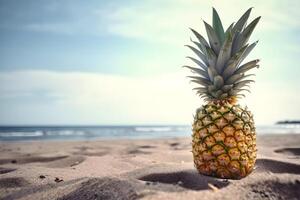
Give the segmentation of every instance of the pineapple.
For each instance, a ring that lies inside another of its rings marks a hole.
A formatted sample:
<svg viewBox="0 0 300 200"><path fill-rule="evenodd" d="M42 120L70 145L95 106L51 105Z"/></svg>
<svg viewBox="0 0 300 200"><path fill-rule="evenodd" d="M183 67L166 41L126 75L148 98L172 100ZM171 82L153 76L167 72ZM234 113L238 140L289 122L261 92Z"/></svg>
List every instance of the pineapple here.
<svg viewBox="0 0 300 200"><path fill-rule="evenodd" d="M208 43L203 36L193 29L190 29L196 37L198 41L190 41L196 46L185 45L195 53L198 58L187 57L195 63L198 67L184 66L193 72L196 76L189 76L192 82L197 83L196 91L206 104L196 110L192 130L192 149L195 166L199 173L220 178L239 179L245 177L253 170L256 159L256 136L253 116L250 111L236 103L238 98L246 96L242 92L250 90L246 89L253 80L248 78L254 74L246 74L247 71L258 66L258 59L245 63L243 61L255 46L257 42L248 45L249 38L260 19L260 17L255 18L249 25L246 25L248 19L252 8L247 10L236 23L232 23L225 32L218 14L213 7L213 25L204 22L208 38Z"/></svg>

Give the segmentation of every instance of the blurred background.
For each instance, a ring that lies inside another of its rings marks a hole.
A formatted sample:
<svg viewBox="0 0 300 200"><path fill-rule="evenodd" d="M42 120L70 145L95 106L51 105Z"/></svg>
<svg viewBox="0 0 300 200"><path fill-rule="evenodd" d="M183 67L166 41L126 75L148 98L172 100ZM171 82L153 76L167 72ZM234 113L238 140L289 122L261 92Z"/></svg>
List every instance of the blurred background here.
<svg viewBox="0 0 300 200"><path fill-rule="evenodd" d="M259 42L247 60L255 58L261 59L260 68L252 71L256 74L255 83L251 85L251 92L239 104L246 105L253 112L258 127L263 133L275 128L279 132L286 131L272 125L279 120L300 120L300 79L299 55L300 13L300 0L282 1L267 0L241 1L234 0L212 1L180 0L160 0L128 1L112 0L108 1L30 0L25 1L9 0L0 0L0 109L1 139L23 136L38 137L57 135L84 137L98 135L116 136L133 135L164 136L190 135L190 126L195 109L204 103L192 90L192 86L186 76L191 72L180 67L189 63L185 56L193 54L183 45L188 44L192 34L187 28L192 27L206 36L202 19L211 24L212 16L212 5L216 8L226 28L249 8L255 5L249 20L259 16L263 16L250 40ZM87 126L82 128L73 126Z"/></svg>

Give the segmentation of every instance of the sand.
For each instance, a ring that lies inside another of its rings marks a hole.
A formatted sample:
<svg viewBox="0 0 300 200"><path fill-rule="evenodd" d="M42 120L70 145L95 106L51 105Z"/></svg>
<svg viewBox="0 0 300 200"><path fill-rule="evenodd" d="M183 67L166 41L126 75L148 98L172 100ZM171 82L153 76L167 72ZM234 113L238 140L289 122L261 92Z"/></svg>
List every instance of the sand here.
<svg viewBox="0 0 300 200"><path fill-rule="evenodd" d="M4 142L0 142L0 199L35 199L63 200L70 199L82 200L99 199L172 199L266 199L300 199L300 135L266 135L258 137L258 158L255 170L246 178L239 180L218 179L198 174L193 165L191 150L190 138L155 139L143 140L113 140L91 141L60 141Z"/></svg>

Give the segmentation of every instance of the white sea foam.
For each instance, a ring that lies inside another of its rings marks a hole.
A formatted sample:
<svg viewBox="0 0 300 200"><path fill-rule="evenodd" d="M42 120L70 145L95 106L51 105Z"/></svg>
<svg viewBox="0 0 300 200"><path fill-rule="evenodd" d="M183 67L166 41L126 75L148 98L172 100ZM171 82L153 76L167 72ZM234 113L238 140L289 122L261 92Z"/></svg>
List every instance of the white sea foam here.
<svg viewBox="0 0 300 200"><path fill-rule="evenodd" d="M46 131L45 135L54 136L65 136L80 135L84 135L87 133L83 131L65 130L59 130L57 131Z"/></svg>
<svg viewBox="0 0 300 200"><path fill-rule="evenodd" d="M169 132L175 130L171 127L135 127L135 131L138 132Z"/></svg>
<svg viewBox="0 0 300 200"><path fill-rule="evenodd" d="M45 134L41 131L34 131L30 132L1 132L0 135L2 137L35 137L42 136Z"/></svg>

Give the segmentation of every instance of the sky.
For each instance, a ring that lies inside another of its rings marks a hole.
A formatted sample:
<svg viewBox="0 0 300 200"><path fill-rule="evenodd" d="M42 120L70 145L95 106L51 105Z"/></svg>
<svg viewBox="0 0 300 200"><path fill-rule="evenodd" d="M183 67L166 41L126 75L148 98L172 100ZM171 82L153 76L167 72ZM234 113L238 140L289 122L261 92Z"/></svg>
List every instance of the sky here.
<svg viewBox="0 0 300 200"><path fill-rule="evenodd" d="M117 125L136 124L191 124L194 111L204 103L192 90L193 86L186 77L190 72L180 66L191 63L184 57L193 54L183 45L188 44L192 34L187 28L192 27L206 36L202 20L211 23L212 7L216 8L225 27L235 21L250 7L254 7L250 19L263 16L251 37L251 41L260 41L246 61L256 58L261 59L260 68L252 71L256 74L255 83L251 85L251 92L238 102L243 106L247 106L254 113L255 123L261 125L272 124L279 120L289 120L300 119L300 82L299 49L300 36L300 0L282 1L278 0L252 1L224 0L207 1L191 0L112 0L108 1L94 0L86 1L72 0L0 0L0 125Z"/></svg>

